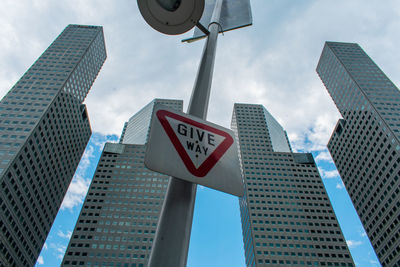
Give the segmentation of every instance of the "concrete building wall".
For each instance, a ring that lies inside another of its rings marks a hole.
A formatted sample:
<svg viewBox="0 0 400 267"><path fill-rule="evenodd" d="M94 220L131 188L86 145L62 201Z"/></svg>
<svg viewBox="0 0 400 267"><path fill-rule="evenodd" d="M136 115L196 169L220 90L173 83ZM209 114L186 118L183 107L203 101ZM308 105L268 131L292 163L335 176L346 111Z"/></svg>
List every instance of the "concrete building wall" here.
<svg viewBox="0 0 400 267"><path fill-rule="evenodd" d="M0 255L0 265L9 266L33 266L40 252L91 134L90 125L85 107L82 103L106 57L102 27L92 26L69 25L29 69L0 102L0 172L1 186L0 203L2 211L0 215L1 240Z"/></svg>
<svg viewBox="0 0 400 267"><path fill-rule="evenodd" d="M398 89L386 76L361 48L358 44L327 42L323 50L317 69L319 75L341 114L343 118L339 120L328 144L328 148L371 242L383 267L400 265L400 226L399 222L400 214L400 141L400 93Z"/></svg>
<svg viewBox="0 0 400 267"><path fill-rule="evenodd" d="M118 144L106 143L90 186L76 225L62 262L62 266L98 266L145 267L147 263L156 229L159 215L168 183L170 177L148 170L144 165L144 156L152 112L155 103L160 103L181 111L183 107L183 100L155 99L133 116L125 125ZM139 142L134 145L130 142Z"/></svg>
<svg viewBox="0 0 400 267"><path fill-rule="evenodd" d="M268 124L271 119L263 106L248 104L235 104L232 121L232 128L236 133L240 147L240 155L246 190L245 196L239 199L241 214L246 266L354 266L353 262L317 168L311 154L305 153L296 153L275 151L276 147L271 140ZM291 148L287 140L285 131L281 128L279 141L286 140L287 144L278 147ZM274 119L275 128L277 123Z"/></svg>

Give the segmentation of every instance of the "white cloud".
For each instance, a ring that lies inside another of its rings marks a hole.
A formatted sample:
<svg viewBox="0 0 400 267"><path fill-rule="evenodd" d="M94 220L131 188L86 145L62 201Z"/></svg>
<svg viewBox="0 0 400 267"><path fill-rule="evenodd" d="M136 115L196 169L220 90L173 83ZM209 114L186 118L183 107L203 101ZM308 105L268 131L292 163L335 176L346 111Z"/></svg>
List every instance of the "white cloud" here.
<svg viewBox="0 0 400 267"><path fill-rule="evenodd" d="M91 141L91 145L95 146L97 150L102 150L104 147L105 143L110 142L118 142L119 138L119 135L104 135L100 133L96 133L92 136ZM93 156L92 154L91 157Z"/></svg>
<svg viewBox="0 0 400 267"><path fill-rule="evenodd" d="M343 189L344 188L344 184L342 183L337 183L336 186L337 189Z"/></svg>
<svg viewBox="0 0 400 267"><path fill-rule="evenodd" d="M62 246L60 246L55 250L58 252L57 257L58 259L62 260L64 256L66 250L66 246L60 245Z"/></svg>
<svg viewBox="0 0 400 267"><path fill-rule="evenodd" d="M48 248L46 241L43 246L43 250L47 250Z"/></svg>
<svg viewBox="0 0 400 267"><path fill-rule="evenodd" d="M66 249L66 246L59 246L61 247L57 248L57 252L64 253Z"/></svg>
<svg viewBox="0 0 400 267"><path fill-rule="evenodd" d="M318 168L318 169L320 173L321 177L325 179L338 178L340 177L339 174L337 170L324 170L323 168L319 167Z"/></svg>
<svg viewBox="0 0 400 267"><path fill-rule="evenodd" d="M71 239L70 238L72 234L72 231L67 231L67 233L65 233L60 230L59 230L57 234L59 237L67 239Z"/></svg>
<svg viewBox="0 0 400 267"><path fill-rule="evenodd" d="M71 209L76 206L83 203L83 200L87 193L88 188L90 184L90 180L89 179L85 179L81 176L76 174L75 175L71 183L65 196L61 206L61 210L67 209Z"/></svg>
<svg viewBox="0 0 400 267"><path fill-rule="evenodd" d="M92 164L97 164L93 161L96 153L100 153L97 151L101 151L103 147L105 142L110 141L116 141L114 136L107 136L96 133L92 137L83 155L73 178L68 189L61 206L61 210L67 209L71 209L76 206L82 204L85 197L91 181L91 177L86 177L86 173L89 168L93 167Z"/></svg>
<svg viewBox="0 0 400 267"><path fill-rule="evenodd" d="M340 116L315 70L325 40L360 42L376 61L383 65L394 82L400 81L400 55L393 53L399 40L397 33L399 26L398 15L400 10L398 1L390 0L381 5L377 2L351 1L340 1L273 3L266 5L264 1L252 1L254 26L227 33L219 39L209 111L209 120L229 127L233 102L262 103L284 126L292 140L294 150L317 151L324 149L336 122ZM84 7L76 1L21 1L2 0L0 14L0 41L0 93L4 94L69 22L104 25L108 58L86 100L93 130L105 134L120 134L124 122L154 97L183 98L188 103L202 49L203 41L187 44L180 43L180 39L188 37L191 33L180 36L164 36L150 28L144 21L139 13L135 2L126 0L115 3L109 0L100 6L95 0L85 1ZM376 16L377 9L382 14L391 14L387 16ZM23 23L19 20L21 16L25 17ZM28 40L30 49L25 48Z"/></svg>
<svg viewBox="0 0 400 267"><path fill-rule="evenodd" d="M315 162L326 161L333 163L333 161L329 153L330 152L324 151L323 151L319 153L315 159L317 161Z"/></svg>
<svg viewBox="0 0 400 267"><path fill-rule="evenodd" d="M339 177L339 174L337 170L332 170L330 171L324 171L324 178L334 178Z"/></svg>
<svg viewBox="0 0 400 267"><path fill-rule="evenodd" d="M37 264L39 265L43 265L44 263L44 261L43 256L39 256L37 260Z"/></svg>
<svg viewBox="0 0 400 267"><path fill-rule="evenodd" d="M360 226L357 230L357 231L361 237L369 239L368 238L368 237L363 227L364 226Z"/></svg>
<svg viewBox="0 0 400 267"><path fill-rule="evenodd" d="M363 242L359 241L351 240L347 240L346 242L349 248L354 248L359 246L363 244Z"/></svg>
<svg viewBox="0 0 400 267"><path fill-rule="evenodd" d="M327 142L340 115L315 71L325 40L358 42L395 84L400 84L400 53L396 53L400 37L398 30L400 26L400 2L396 0L387 0L384 5L378 1L353 0L319 1L273 1L253 0L252 5L254 25L248 28L227 33L219 38L208 120L229 127L234 102L263 104L287 131L294 151L325 151ZM95 0L80 1L22 0L1 0L0 5L0 82L0 97L5 94L68 23L103 25L108 57L85 102L87 106L93 131L105 134L120 134L124 122L136 112L155 97L183 98L187 107L204 41L187 44L180 43L180 39L190 36L190 32L182 36L169 36L160 34L149 27L140 16L135 1L125 0L118 1L104 0L101 5ZM70 209L82 203L91 179L83 174L92 159L93 151L89 148L62 204L62 209ZM320 170L323 178L338 178L337 171ZM327 152L322 152L316 157L317 161L327 161ZM95 146L105 143L99 140Z"/></svg>
<svg viewBox="0 0 400 267"><path fill-rule="evenodd" d="M61 210L67 209L71 209L76 206L82 203L85 196L90 185L91 177L85 177L85 173L90 166L94 157L95 148L93 146L89 145L85 150L77 169L68 189L61 206Z"/></svg>
<svg viewBox="0 0 400 267"><path fill-rule="evenodd" d="M374 260L371 260L369 261L371 265L376 266L374 265L379 266L380 266L380 263L378 261Z"/></svg>

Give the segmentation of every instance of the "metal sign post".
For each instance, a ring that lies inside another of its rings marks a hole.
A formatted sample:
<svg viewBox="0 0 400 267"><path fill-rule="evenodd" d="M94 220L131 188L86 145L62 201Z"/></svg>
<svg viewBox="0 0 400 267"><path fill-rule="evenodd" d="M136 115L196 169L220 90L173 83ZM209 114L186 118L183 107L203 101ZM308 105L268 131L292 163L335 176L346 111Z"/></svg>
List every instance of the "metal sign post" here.
<svg viewBox="0 0 400 267"><path fill-rule="evenodd" d="M148 264L149 267L182 267L186 266L193 216L197 185L195 184L171 177L169 183L160 215L155 237L153 241L152 248ZM206 119L208 107L216 49L218 35L221 10L223 0L217 0L214 9L211 21L208 27L209 33L204 48L194 87L192 93L187 113L202 119Z"/></svg>

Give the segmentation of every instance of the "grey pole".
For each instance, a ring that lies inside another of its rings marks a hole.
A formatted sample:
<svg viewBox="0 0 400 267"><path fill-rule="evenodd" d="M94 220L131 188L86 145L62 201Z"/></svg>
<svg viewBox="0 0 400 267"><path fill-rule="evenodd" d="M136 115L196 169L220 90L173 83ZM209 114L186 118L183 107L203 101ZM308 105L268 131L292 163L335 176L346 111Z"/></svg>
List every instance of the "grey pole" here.
<svg viewBox="0 0 400 267"><path fill-rule="evenodd" d="M193 216L197 185L186 181L171 177L167 190L161 211L153 244L148 264L148 267L186 267L187 259ZM216 0L216 2L211 21L208 27L210 32L208 36L204 47L201 61L192 93L187 113L206 120L210 93L217 41L220 26L219 21L221 10L223 0Z"/></svg>
<svg viewBox="0 0 400 267"><path fill-rule="evenodd" d="M187 113L194 116L204 119L206 119L208 107L212 78L214 64L216 51L217 41L220 26L219 22L222 4L223 0L217 0L214 9L213 13L212 18L208 27L210 33L207 38L203 51L202 57L198 71L194 87L192 93Z"/></svg>

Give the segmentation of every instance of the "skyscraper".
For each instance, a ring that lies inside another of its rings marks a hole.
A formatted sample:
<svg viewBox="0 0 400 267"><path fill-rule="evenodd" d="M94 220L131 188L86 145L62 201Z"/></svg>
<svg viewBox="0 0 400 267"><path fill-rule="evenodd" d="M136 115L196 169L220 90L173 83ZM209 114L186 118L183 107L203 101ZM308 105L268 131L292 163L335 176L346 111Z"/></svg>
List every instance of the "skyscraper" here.
<svg viewBox="0 0 400 267"><path fill-rule="evenodd" d="M145 144L147 143L151 118L154 105L160 103L180 111L183 107L183 100L173 100L155 99L133 116L125 124L118 144L106 143L90 186L63 260L61 266L74 266L78 265L91 266L99 266L144 267L147 263L156 229L159 215L168 183L168 176L148 170L144 165Z"/></svg>
<svg viewBox="0 0 400 267"><path fill-rule="evenodd" d="M231 126L237 136L240 148L240 154L246 190L244 197L240 198L240 206L246 265L253 266L354 266L353 262L315 163L310 153L293 153L285 131L263 106L247 104L235 104L234 107Z"/></svg>
<svg viewBox="0 0 400 267"><path fill-rule="evenodd" d="M354 205L380 261L383 266L400 266L400 114L400 93L398 89L386 76L361 48L358 44L346 43L326 42L316 70L344 119L339 120L329 141L328 148Z"/></svg>
<svg viewBox="0 0 400 267"><path fill-rule="evenodd" d="M1 207L0 222L1 235L0 266L33 266L40 252L91 134L90 125L85 107L82 103L106 58L106 54L102 27L93 26L69 25L28 70L0 102L0 170L1 184L0 203Z"/></svg>

